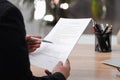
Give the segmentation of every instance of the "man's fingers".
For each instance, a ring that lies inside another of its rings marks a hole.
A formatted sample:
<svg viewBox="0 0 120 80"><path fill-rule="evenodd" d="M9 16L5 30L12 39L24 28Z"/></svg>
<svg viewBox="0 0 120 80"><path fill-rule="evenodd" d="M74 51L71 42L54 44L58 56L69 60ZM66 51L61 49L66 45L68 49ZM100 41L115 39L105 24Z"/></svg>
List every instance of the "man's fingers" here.
<svg viewBox="0 0 120 80"><path fill-rule="evenodd" d="M53 73L49 72L51 71L45 70L45 72L47 75L51 75Z"/></svg>
<svg viewBox="0 0 120 80"><path fill-rule="evenodd" d="M67 59L64 65L63 64L63 62L61 61L58 62L57 66L67 66L66 67L70 66L70 63L68 59Z"/></svg>
<svg viewBox="0 0 120 80"><path fill-rule="evenodd" d="M63 66L63 62L61 61L59 61L57 65L58 66Z"/></svg>
<svg viewBox="0 0 120 80"><path fill-rule="evenodd" d="M68 59L67 59L64 66L69 67L70 65L70 63Z"/></svg>
<svg viewBox="0 0 120 80"><path fill-rule="evenodd" d="M35 35L31 36L32 37L39 38L43 38L40 36L33 36Z"/></svg>

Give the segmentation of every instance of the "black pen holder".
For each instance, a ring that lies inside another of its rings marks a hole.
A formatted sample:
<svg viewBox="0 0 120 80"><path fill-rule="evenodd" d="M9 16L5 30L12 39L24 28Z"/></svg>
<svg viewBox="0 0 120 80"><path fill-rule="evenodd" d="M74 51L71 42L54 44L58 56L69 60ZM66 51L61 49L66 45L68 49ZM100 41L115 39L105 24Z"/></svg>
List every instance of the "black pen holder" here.
<svg viewBox="0 0 120 80"><path fill-rule="evenodd" d="M111 42L112 32L107 33L103 34L101 33L95 32L95 51L102 52L111 52L112 51L111 48Z"/></svg>

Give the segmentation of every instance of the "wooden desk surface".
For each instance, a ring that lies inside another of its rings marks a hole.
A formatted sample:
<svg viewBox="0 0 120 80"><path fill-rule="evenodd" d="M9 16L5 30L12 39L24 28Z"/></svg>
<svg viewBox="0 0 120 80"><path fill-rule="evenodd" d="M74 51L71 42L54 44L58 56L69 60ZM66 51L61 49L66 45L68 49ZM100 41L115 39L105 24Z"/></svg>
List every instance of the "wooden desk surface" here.
<svg viewBox="0 0 120 80"><path fill-rule="evenodd" d="M82 44L78 44L78 46L77 44L71 53L69 57L69 58L71 65L71 74L69 78L67 79L70 80L120 80L120 76L116 76L119 75L120 75L120 71L119 73L116 68L102 64L101 61L112 58L119 57L120 59L120 46L112 46L112 52L104 53L95 52L94 49L94 45ZM41 76L45 75L44 70L35 66L31 66L31 68L33 72L33 74L37 76Z"/></svg>

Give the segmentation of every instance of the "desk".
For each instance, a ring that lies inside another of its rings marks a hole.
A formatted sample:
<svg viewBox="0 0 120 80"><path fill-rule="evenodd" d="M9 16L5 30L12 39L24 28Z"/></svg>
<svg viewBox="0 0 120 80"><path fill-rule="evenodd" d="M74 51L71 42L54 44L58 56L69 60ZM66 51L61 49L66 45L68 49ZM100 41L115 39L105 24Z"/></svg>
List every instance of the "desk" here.
<svg viewBox="0 0 120 80"><path fill-rule="evenodd" d="M102 64L101 61L112 58L119 57L120 59L120 46L112 46L112 52L104 53L95 52L94 49L94 45L90 44L91 45L85 44L77 44L74 48L69 57L69 58L71 65L71 74L69 78L67 79L70 80L120 80L120 77L116 76L116 74L120 74L119 73L116 68ZM37 76L41 76L45 75L44 70L39 68L35 66L31 66L31 68L33 72L33 74Z"/></svg>

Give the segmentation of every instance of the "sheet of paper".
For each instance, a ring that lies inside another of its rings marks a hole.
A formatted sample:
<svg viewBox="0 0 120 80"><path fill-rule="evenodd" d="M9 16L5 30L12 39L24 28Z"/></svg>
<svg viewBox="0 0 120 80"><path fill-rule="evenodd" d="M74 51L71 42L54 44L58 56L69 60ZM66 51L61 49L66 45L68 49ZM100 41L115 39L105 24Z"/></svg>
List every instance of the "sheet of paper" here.
<svg viewBox="0 0 120 80"><path fill-rule="evenodd" d="M57 23L49 33L44 39L50 41L54 42L52 43L53 44L49 43L42 42L41 47L36 50L35 52L31 53L29 57L30 57L30 60L31 64L47 69L51 71L52 71L55 66L58 62L58 61L62 61L64 64L65 62L73 48L78 41L80 37L90 22L91 20L91 18L74 19L64 18L60 18L60 19Z"/></svg>
<svg viewBox="0 0 120 80"><path fill-rule="evenodd" d="M120 68L120 58L113 58L106 60L102 61L103 64L107 64L107 65Z"/></svg>

